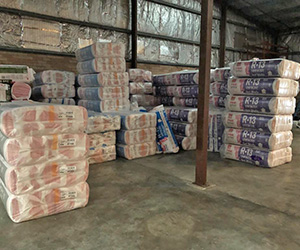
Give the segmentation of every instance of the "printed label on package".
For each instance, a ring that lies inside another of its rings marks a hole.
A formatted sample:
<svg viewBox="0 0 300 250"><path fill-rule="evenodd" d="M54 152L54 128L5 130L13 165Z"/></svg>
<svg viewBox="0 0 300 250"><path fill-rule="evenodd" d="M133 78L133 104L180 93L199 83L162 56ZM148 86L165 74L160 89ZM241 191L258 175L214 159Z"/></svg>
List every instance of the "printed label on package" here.
<svg viewBox="0 0 300 250"><path fill-rule="evenodd" d="M244 110L253 111L269 112L271 111L269 107L270 102L272 98L270 97L244 97L243 100L243 108Z"/></svg>
<svg viewBox="0 0 300 250"><path fill-rule="evenodd" d="M61 190L60 195L61 200L72 199L78 198L77 197L77 192L75 191L62 191Z"/></svg>
<svg viewBox="0 0 300 250"><path fill-rule="evenodd" d="M60 148L61 147L76 146L76 139L74 138L70 138L66 139L62 139L59 143Z"/></svg>
<svg viewBox="0 0 300 250"><path fill-rule="evenodd" d="M245 162L257 165L258 166L263 166L268 167L268 152L266 151L256 150L251 148L245 147L240 147L238 155L239 156L239 160Z"/></svg>
<svg viewBox="0 0 300 250"><path fill-rule="evenodd" d="M269 121L274 117L264 116L252 115L242 114L241 117L240 123L242 128L256 128L260 130L265 130L269 131Z"/></svg>
<svg viewBox="0 0 300 250"><path fill-rule="evenodd" d="M275 81L275 79L268 79L262 78L258 79L252 78L248 78L250 79L240 80L238 80L242 82L243 89L242 90L242 92L246 93L257 94L274 94L273 87L273 85Z"/></svg>
<svg viewBox="0 0 300 250"><path fill-rule="evenodd" d="M254 77L262 77L275 76L279 76L279 64L283 61L281 60L266 60L262 61L258 60L259 61L251 61L249 70L250 76Z"/></svg>
<svg viewBox="0 0 300 250"><path fill-rule="evenodd" d="M63 166L59 168L59 173L65 174L66 173L72 173L76 171L76 166Z"/></svg>

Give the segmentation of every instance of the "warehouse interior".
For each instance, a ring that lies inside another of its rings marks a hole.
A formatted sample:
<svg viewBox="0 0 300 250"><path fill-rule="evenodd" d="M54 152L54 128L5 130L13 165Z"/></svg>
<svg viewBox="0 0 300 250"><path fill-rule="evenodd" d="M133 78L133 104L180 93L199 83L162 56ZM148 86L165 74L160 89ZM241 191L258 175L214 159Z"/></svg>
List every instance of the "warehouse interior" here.
<svg viewBox="0 0 300 250"><path fill-rule="evenodd" d="M233 62L255 58L265 59L283 58L300 63L300 1L268 0L114 0L78 0L60 1L19 0L11 1L3 0L0 4L0 64L28 65L37 72L48 70L62 70L77 73L75 53L79 39L89 39L94 42L104 39L125 44L126 68L137 68L151 71L155 75L184 70L199 70L197 150L181 151L176 154L160 154L132 160L123 159L90 165L88 180L90 191L89 201L86 207L67 212L16 224L11 221L4 208L0 207L0 224L3 229L0 234L0 249L300 249L300 243L300 204L298 196L300 149L300 130L293 125L292 161L276 168L264 168L237 161L222 158L219 153L207 152L207 125L210 69L226 67ZM300 119L294 115L294 125Z"/></svg>

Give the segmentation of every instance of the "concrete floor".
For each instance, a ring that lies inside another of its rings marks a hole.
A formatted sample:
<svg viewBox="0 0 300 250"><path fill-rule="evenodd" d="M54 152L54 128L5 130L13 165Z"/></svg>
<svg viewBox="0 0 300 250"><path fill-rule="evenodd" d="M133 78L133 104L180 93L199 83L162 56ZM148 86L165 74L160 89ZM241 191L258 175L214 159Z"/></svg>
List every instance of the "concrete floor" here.
<svg viewBox="0 0 300 250"><path fill-rule="evenodd" d="M7 216L1 204L0 209L0 249L49 249L53 250L66 249L198 249L300 249L300 201L299 197L300 175L300 130L294 133L293 153L294 157L293 162L273 169L265 169L229 160L221 160L218 154L209 154L208 178L210 186L204 190L192 184L194 177L195 151L183 152L176 155L161 155L130 161L122 159L100 165L91 165L89 183L91 188L90 201L86 208L15 225Z"/></svg>

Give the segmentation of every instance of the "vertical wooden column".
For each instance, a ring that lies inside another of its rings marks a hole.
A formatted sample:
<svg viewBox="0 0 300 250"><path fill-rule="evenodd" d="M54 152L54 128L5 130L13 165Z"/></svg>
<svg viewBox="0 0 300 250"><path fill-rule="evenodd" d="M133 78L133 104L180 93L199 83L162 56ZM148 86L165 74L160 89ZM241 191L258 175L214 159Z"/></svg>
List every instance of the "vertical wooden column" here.
<svg viewBox="0 0 300 250"><path fill-rule="evenodd" d="M226 0L222 0L221 3L221 11L220 30L220 40L219 59L219 67L224 67L225 63L225 59L226 43L226 30L227 12L227 7Z"/></svg>
<svg viewBox="0 0 300 250"><path fill-rule="evenodd" d="M132 15L131 20L132 25L131 30L131 42L132 46L131 47L132 51L131 68L137 68L137 0L131 0L132 12L131 10Z"/></svg>
<svg viewBox="0 0 300 250"><path fill-rule="evenodd" d="M208 137L208 126L209 104L209 91L210 79L211 57L212 18L213 10L213 0L202 0L201 9L201 23L200 46L200 51L199 74L199 83L197 123L197 140L196 159L195 184L202 186L206 185L207 179L207 159Z"/></svg>

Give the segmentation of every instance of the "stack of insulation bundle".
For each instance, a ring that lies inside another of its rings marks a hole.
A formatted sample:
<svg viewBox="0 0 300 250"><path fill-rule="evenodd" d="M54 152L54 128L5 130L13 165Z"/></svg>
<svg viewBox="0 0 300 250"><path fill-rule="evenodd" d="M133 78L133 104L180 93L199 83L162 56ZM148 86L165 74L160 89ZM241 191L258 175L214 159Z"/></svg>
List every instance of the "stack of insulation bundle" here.
<svg viewBox="0 0 300 250"><path fill-rule="evenodd" d="M223 126L222 116L225 110L225 101L228 94L228 80L231 75L229 66L225 68L218 68L214 70L211 74L213 79L213 81L210 86L210 90L211 94L210 99L209 122L208 143L208 151L213 152L219 152L222 145L222 138L224 130L224 124Z"/></svg>
<svg viewBox="0 0 300 250"><path fill-rule="evenodd" d="M124 44L120 43L102 43L98 42L76 51L76 57L78 61L77 68L79 73L78 82L80 86L77 90L78 97L80 98L78 105L82 106L90 110L97 112L102 112L124 110L129 110L130 106L129 99L128 73L126 73L125 50Z"/></svg>
<svg viewBox="0 0 300 250"><path fill-rule="evenodd" d="M121 130L117 131L117 155L125 158L130 160L132 159L144 157L156 154L157 145L156 142L156 125L157 117L155 113L151 113L130 111L125 111L123 112L117 112L121 117Z"/></svg>
<svg viewBox="0 0 300 250"><path fill-rule="evenodd" d="M140 69L129 69L129 88L131 97L131 101L132 103L136 102L137 104L141 104L141 103L146 104L148 105L141 105L143 106L147 106L156 105L156 99L153 95L153 93L152 72L146 70Z"/></svg>
<svg viewBox="0 0 300 250"><path fill-rule="evenodd" d="M120 130L120 116L115 114L108 114L100 113L92 111L88 111L88 123L86 132L89 138L90 144L88 155L88 160L90 164L99 163L115 160L116 158L116 130Z"/></svg>
<svg viewBox="0 0 300 250"><path fill-rule="evenodd" d="M260 60L235 62L231 66L231 71L234 77L229 79L228 84L228 90L231 95L227 97L226 104L227 112L224 117L224 121L226 128L224 134L224 145L222 151L222 155L227 158L249 163L264 167L274 167L292 161L292 150L290 146L292 142L293 136L291 131L293 123L293 119L292 115L295 109L295 97L298 92L298 83L295 79L299 79L300 67L298 63L283 59L270 59L268 60Z"/></svg>
<svg viewBox="0 0 300 250"><path fill-rule="evenodd" d="M21 101L0 106L0 139L1 143L0 154L0 195L9 216L14 222L20 222L63 212L84 206L88 203L89 193L89 188L86 182L88 175L89 166L86 158L88 147L88 138L84 131L87 124L87 112L85 108L74 106L54 105L32 103Z"/></svg>
<svg viewBox="0 0 300 250"><path fill-rule="evenodd" d="M75 80L75 75L73 72L54 70L48 70L37 73L35 76L35 79L33 83L32 95L32 99L37 101L49 103L71 105L75 105L74 96L75 98L75 86L74 88Z"/></svg>

